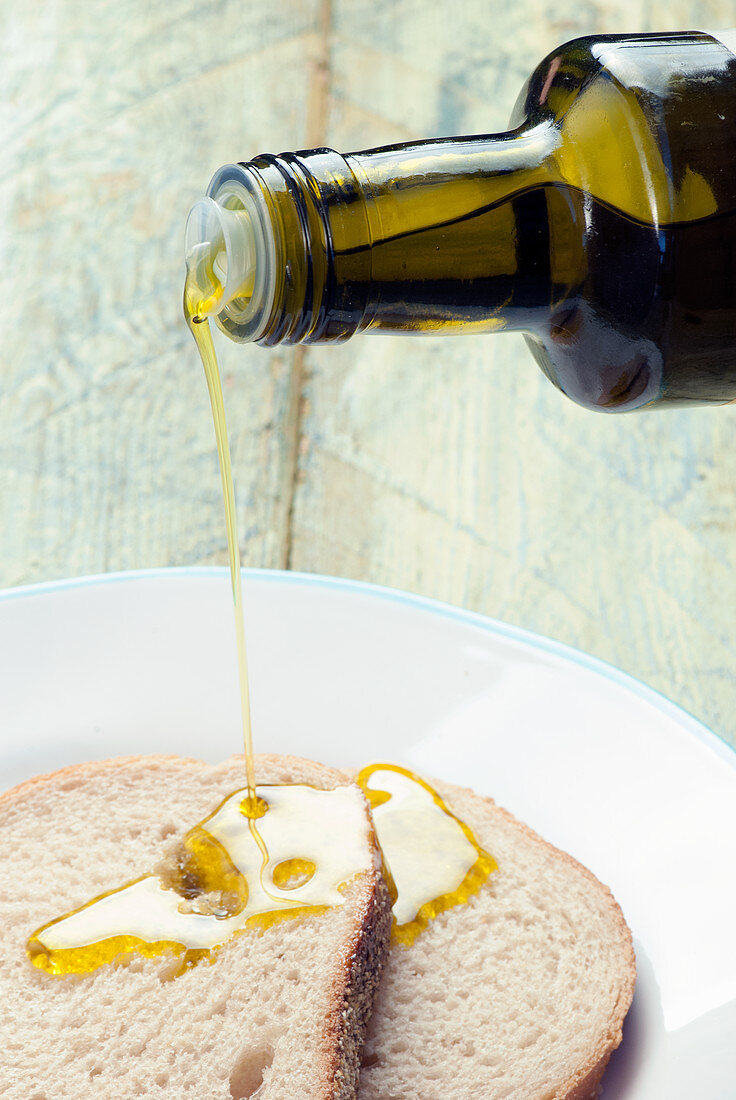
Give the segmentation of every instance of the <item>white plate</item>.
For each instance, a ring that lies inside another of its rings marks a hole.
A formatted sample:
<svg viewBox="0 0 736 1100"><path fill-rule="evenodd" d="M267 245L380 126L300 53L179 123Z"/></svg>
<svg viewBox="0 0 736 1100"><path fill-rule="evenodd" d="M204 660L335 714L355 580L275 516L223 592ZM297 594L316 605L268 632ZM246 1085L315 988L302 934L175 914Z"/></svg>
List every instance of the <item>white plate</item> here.
<svg viewBox="0 0 736 1100"><path fill-rule="evenodd" d="M257 571L246 573L245 597L257 749L299 753L341 766L387 758L492 795L551 841L570 851L613 888L635 935L640 977L624 1040L605 1080L605 1100L732 1100L736 1095L736 754L688 714L611 667L546 639L440 604L372 586L311 576ZM191 569L115 575L9 591L0 596L0 789L34 774L86 759L142 752L175 752L216 761L241 748L230 592L225 570Z"/></svg>

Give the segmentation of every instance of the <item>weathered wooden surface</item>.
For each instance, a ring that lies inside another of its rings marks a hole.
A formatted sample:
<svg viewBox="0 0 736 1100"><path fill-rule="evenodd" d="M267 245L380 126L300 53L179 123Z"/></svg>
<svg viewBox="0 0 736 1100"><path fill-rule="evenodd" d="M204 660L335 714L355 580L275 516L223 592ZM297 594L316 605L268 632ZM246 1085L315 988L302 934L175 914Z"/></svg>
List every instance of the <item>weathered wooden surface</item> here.
<svg viewBox="0 0 736 1100"><path fill-rule="evenodd" d="M345 150L420 136L502 129L526 74L551 47L575 34L614 30L726 26L736 21L732 0L600 0L596 3L532 0L431 5L415 0L271 0L189 4L39 2L20 7L4 0L5 50L0 78L3 145L0 291L6 308L0 413L0 584L6 586L67 575L169 564L226 562L222 507L204 384L181 315L183 221L186 211L218 165L256 153L326 143ZM439 597L556 637L611 661L664 692L736 744L736 582L732 566L736 516L736 408L607 418L584 412L563 399L538 373L519 337L435 339L363 338L339 348L268 352L217 342L224 364L244 562L358 577Z"/></svg>

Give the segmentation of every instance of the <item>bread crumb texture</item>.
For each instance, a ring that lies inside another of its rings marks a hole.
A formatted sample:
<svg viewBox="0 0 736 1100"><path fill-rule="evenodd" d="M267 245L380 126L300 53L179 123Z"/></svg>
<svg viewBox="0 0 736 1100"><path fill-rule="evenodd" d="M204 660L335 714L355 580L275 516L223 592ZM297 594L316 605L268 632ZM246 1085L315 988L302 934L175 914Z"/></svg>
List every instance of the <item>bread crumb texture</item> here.
<svg viewBox="0 0 736 1100"><path fill-rule="evenodd" d="M152 868L188 829L211 812L225 795L244 785L241 759L215 767L174 758L145 758L86 765L29 782L0 799L0 834L5 855L0 865L0 986L4 1008L0 1018L0 1094L6 1100L129 1100L137 1096L207 1100L286 1100L291 1097L319 1100L354 1096L362 1035L387 947L389 904L378 872L353 884L343 905L323 915L278 923L261 933L249 931L237 936L213 958L172 979L177 960L133 958L86 975L53 977L33 967L26 956L26 939L38 926ZM347 781L341 773L292 758L262 757L258 761L259 783L304 782L329 789Z"/></svg>
<svg viewBox="0 0 736 1100"><path fill-rule="evenodd" d="M358 1100L588 1100L596 1095L597 1083L612 1051L620 1042L622 1023L633 993L635 969L630 933L610 892L574 860L550 846L490 801L438 782L436 786L456 814L472 828L479 843L497 858L499 869L467 904L438 916L410 947L394 946L387 963L365 1045Z"/></svg>

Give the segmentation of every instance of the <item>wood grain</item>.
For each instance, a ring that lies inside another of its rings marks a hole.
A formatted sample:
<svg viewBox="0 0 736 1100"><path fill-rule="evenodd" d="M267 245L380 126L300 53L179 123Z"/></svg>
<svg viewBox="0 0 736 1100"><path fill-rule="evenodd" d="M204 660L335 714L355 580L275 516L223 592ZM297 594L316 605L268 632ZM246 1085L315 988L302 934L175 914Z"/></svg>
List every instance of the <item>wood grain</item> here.
<svg viewBox="0 0 736 1100"><path fill-rule="evenodd" d="M3 0L6 39L0 85L3 142L0 293L7 306L0 388L0 585L109 570L226 561L219 482L204 381L181 317L184 217L218 165L258 153L321 144L348 150L422 136L503 129L518 91L535 63L560 40L595 31L724 26L735 21L731 0L596 0L587 4L541 0L427 5L417 0L282 0L154 5L137 0L83 7L71 0L47 0L19 7ZM360 338L340 348L266 351L218 342L225 377L244 562L357 577L435 596L540 631L608 659L675 699L736 744L733 540L736 523L736 408L607 417L584 412L563 399L536 370L520 338L508 336L443 339Z"/></svg>
<svg viewBox="0 0 736 1100"><path fill-rule="evenodd" d="M159 565L225 561L225 541L216 457L204 381L193 343L182 322L183 236L185 214L218 166L270 145L277 149L305 141L308 131L307 96L324 43L319 3L284 2L267 5L215 4L97 4L94 17L72 0L26 5L7 20L17 38L0 76L7 120L4 169L0 180L4 215L1 299L14 304L3 338L0 431L2 546L0 580L4 586L74 574ZM261 353L218 339L231 427L244 561L274 567L284 564L300 392L293 352Z"/></svg>

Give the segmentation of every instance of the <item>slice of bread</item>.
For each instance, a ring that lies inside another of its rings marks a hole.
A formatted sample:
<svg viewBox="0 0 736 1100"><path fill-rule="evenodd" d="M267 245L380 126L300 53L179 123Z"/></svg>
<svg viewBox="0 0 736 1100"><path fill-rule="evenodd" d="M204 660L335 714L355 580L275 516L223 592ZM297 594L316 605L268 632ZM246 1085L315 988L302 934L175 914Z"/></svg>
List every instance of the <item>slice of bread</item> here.
<svg viewBox="0 0 736 1100"><path fill-rule="evenodd" d="M630 932L610 891L574 859L554 848L491 801L464 789L437 782L433 784L453 812L471 827L479 844L496 858L499 868L467 903L440 914L410 946L394 945L385 969L366 1040L358 1100L592 1100L611 1053L620 1044L623 1020L633 997L635 962Z"/></svg>
<svg viewBox="0 0 736 1100"><path fill-rule="evenodd" d="M257 1095L258 1100L344 1100L354 1097L363 1037L388 944L390 904L366 815L366 870L348 887L344 903L323 913L279 922L261 931L251 929L232 938L209 962L202 962L171 980L177 961L130 956L125 965L106 965L88 974L53 976L32 966L26 955L26 939L43 924L150 870L171 851L174 841L210 814L224 797L245 785L242 757L216 767L172 757L119 759L74 767L23 784L0 798L0 993L0 1094L6 1100L130 1100L138 1096L171 1100L240 1100ZM343 773L295 758L266 756L257 758L258 784L303 783L330 790L350 782Z"/></svg>

